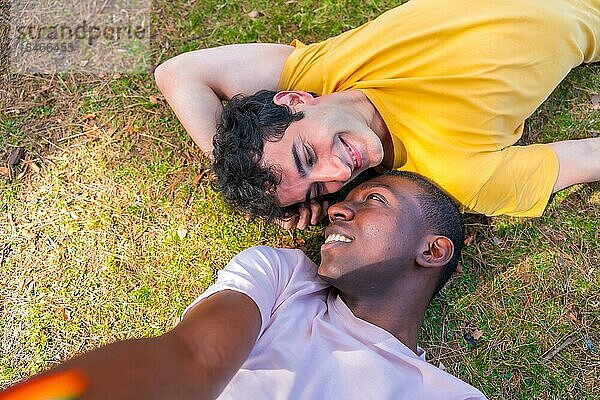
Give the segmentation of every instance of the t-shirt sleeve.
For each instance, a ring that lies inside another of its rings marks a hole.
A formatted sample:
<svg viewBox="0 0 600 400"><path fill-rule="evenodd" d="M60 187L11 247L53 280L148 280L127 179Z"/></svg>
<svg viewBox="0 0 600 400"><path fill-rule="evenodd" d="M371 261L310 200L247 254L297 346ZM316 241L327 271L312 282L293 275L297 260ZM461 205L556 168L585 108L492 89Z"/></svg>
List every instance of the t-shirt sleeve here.
<svg viewBox="0 0 600 400"><path fill-rule="evenodd" d="M184 310L182 317L193 307L201 301L218 292L225 290L231 290L245 294L255 302L259 309L261 317L261 325L260 336L268 323L279 296L285 289L291 277L297 262L297 253L287 252L263 246L248 249L240 253L229 262L224 269L219 271L216 282L212 285Z"/></svg>
<svg viewBox="0 0 600 400"><path fill-rule="evenodd" d="M479 190L474 198L466 204L467 208L490 216L499 215L506 215L524 217L536 217L541 216L548 202L558 175L558 159L553 149L548 144L536 144L527 146L512 146L502 150L500 161L494 172Z"/></svg>
<svg viewBox="0 0 600 400"><path fill-rule="evenodd" d="M325 66L327 50L328 50L331 39L322 42L306 45L298 40L294 40L291 44L295 49L287 59L282 72L278 86L278 90L300 90L309 92L313 92L319 95L332 92L332 88L328 86L323 74Z"/></svg>

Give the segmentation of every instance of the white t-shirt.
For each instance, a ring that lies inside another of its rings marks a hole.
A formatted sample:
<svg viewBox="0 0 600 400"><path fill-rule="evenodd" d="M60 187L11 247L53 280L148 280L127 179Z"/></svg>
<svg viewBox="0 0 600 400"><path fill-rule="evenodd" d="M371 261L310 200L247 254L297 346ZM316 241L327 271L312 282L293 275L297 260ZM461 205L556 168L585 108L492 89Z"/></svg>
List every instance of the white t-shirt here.
<svg viewBox="0 0 600 400"><path fill-rule="evenodd" d="M251 248L237 255L218 275L217 281L189 306L186 311L199 301L219 291L234 290L245 294L255 301L260 311L262 322L260 332L252 352L218 399L412 399L486 399L483 394L468 384L426 362L424 352L419 348L421 355L417 355L387 331L354 316L335 290L316 275L317 266L300 250L270 248L262 246Z"/></svg>

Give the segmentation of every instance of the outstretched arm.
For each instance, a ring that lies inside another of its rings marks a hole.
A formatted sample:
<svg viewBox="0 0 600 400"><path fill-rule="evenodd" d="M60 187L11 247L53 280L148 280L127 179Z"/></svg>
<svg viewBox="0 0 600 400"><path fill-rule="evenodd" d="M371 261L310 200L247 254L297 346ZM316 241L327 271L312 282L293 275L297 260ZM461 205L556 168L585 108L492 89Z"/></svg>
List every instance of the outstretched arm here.
<svg viewBox="0 0 600 400"><path fill-rule="evenodd" d="M226 290L215 294L205 299L192 308L176 328L160 337L117 342L79 356L46 373L50 374L64 370L79 370L90 384L81 399L213 399L220 393L242 364L252 349L259 331L261 322L259 311L254 301L245 295L234 291ZM12 390L13 398L19 398L18 391L25 389L28 383L24 382L1 395L10 397Z"/></svg>
<svg viewBox="0 0 600 400"><path fill-rule="evenodd" d="M600 181L600 138L587 138L589 139L570 140L552 143L550 145L557 155L559 162L559 172L558 177L552 192L556 192L574 184L588 182Z"/></svg>
<svg viewBox="0 0 600 400"><path fill-rule="evenodd" d="M222 102L239 93L249 95L263 89L276 90L285 61L293 50L292 46L275 44L239 44L206 49L184 53L165 62L155 70L155 78L159 88L183 125L192 138L209 157L212 150L212 139L216 131L216 122L222 110Z"/></svg>

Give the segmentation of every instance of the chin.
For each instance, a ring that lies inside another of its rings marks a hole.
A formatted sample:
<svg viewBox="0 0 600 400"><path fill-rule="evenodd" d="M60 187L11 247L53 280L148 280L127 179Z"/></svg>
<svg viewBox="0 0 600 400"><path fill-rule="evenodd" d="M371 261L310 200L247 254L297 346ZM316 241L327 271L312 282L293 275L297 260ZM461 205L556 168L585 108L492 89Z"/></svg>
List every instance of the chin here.
<svg viewBox="0 0 600 400"><path fill-rule="evenodd" d="M322 262L317 271L317 274L320 278L328 283L333 284L341 274L340 273L340 269L336 267L332 267L332 266Z"/></svg>

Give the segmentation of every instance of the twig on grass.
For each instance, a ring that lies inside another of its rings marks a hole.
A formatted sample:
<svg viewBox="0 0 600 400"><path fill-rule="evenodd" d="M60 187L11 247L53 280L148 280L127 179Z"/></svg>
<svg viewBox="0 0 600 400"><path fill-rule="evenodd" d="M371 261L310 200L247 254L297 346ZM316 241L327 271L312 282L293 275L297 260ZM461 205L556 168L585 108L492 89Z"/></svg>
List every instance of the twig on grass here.
<svg viewBox="0 0 600 400"><path fill-rule="evenodd" d="M66 153L68 151L54 143L47 139L43 136L40 136L41 139L52 146L55 147L60 150Z"/></svg>
<svg viewBox="0 0 600 400"><path fill-rule="evenodd" d="M548 362L552 360L556 355L567 347L573 344L574 343L576 334L574 333L569 336L565 338L562 342L552 350L548 350L547 352L542 355L542 361L544 362Z"/></svg>
<svg viewBox="0 0 600 400"><path fill-rule="evenodd" d="M143 133L140 132L139 135L144 137L152 139L169 146L173 148L177 148L177 146L169 142L154 136Z"/></svg>

